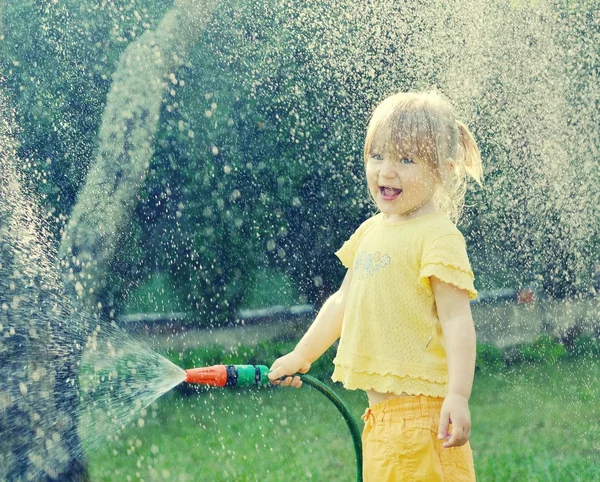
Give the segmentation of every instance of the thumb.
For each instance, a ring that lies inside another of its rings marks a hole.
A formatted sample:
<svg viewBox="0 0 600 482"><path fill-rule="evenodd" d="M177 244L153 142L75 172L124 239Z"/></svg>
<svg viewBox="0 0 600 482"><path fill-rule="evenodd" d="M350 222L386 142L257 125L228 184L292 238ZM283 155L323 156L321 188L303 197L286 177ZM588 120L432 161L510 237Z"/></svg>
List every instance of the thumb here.
<svg viewBox="0 0 600 482"><path fill-rule="evenodd" d="M449 412L446 410L442 409L442 411L440 415L440 421L438 431L438 439L444 439L447 437L448 433L449 426L450 420Z"/></svg>
<svg viewBox="0 0 600 482"><path fill-rule="evenodd" d="M275 364L274 364L267 375L270 381L276 380L284 375L282 372L283 372L283 368L280 366L275 366Z"/></svg>

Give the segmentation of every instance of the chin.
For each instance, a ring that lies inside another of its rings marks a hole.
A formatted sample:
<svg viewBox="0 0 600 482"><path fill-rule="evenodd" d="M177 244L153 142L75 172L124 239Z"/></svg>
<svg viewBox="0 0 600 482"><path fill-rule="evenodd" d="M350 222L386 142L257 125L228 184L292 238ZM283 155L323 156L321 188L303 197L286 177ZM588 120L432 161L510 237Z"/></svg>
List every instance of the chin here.
<svg viewBox="0 0 600 482"><path fill-rule="evenodd" d="M392 209L388 208L390 207L382 206L378 205L379 211L384 214L392 216L397 215L402 215L402 212L398 212L398 210Z"/></svg>

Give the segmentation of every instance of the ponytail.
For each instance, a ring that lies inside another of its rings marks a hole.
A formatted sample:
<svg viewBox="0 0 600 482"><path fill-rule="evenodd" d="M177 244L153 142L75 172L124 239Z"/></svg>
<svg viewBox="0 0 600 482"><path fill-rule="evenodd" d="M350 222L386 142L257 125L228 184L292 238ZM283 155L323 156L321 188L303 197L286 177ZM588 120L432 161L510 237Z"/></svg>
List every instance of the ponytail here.
<svg viewBox="0 0 600 482"><path fill-rule="evenodd" d="M474 138L468 128L461 121L456 121L459 133L457 160L461 165L457 166L462 172L463 168L480 186L482 184L483 176L482 162L479 149Z"/></svg>

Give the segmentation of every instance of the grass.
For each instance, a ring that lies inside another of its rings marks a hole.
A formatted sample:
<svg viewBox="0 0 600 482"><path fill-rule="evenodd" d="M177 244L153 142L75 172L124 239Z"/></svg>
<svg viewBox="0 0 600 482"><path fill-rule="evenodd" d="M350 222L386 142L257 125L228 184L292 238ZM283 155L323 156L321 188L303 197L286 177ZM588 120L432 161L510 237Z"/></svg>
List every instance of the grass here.
<svg viewBox="0 0 600 482"><path fill-rule="evenodd" d="M210 390L186 397L174 392L162 398L144 414L144 427L132 426L119 440L89 454L92 481L132 480L207 481L287 481L292 480L355 481L354 450L349 432L339 412L322 394L307 387L299 390L282 388L245 391ZM478 481L560 481L599 480L600 433L598 426L600 419L600 394L599 361L589 356L550 364L523 364L498 372L478 373L471 402L473 422L472 442ZM360 392L347 391L335 386L358 420L364 409L367 398Z"/></svg>
<svg viewBox="0 0 600 482"><path fill-rule="evenodd" d="M474 432L472 437L477 473L482 481L588 481L600 479L600 465L596 462L600 456L600 433L597 428L600 421L600 378L598 374L600 362L592 357L583 357L576 360L565 361L555 364L517 366L511 370L477 377L475 390L471 402Z"/></svg>
<svg viewBox="0 0 600 482"><path fill-rule="evenodd" d="M345 423L335 407L322 395L309 388L299 390L289 389L242 390L235 391L213 390L194 396L182 397L174 394L162 400L153 414L149 412L143 428L135 427L117 442L90 456L93 481L133 480L230 481L288 481L292 475L299 480L353 480L355 471L353 446ZM357 418L363 401L358 392L345 396Z"/></svg>

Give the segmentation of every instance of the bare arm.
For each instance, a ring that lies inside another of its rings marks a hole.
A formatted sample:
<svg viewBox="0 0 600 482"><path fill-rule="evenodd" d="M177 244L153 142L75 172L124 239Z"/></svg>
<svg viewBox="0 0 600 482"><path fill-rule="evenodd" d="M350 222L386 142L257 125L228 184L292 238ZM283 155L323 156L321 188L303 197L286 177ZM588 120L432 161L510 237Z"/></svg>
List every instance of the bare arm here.
<svg viewBox="0 0 600 482"><path fill-rule="evenodd" d="M444 342L448 365L449 387L447 395L442 408L438 437L446 440L444 447L460 446L466 443L470 437L471 421L468 403L471 393L474 375L476 352L476 339L473 321L471 313L468 293L450 284L443 282L432 276L431 283L436 303L438 316L442 327ZM453 426L452 435L447 431L450 422Z"/></svg>
<svg viewBox="0 0 600 482"><path fill-rule="evenodd" d="M340 336L348 292L352 276L352 270L348 269L340 289L324 302L314 321L292 352L277 359L270 368L269 379L274 383L299 387L301 383L298 377L288 377L282 381L278 379L287 375L293 375L297 373L306 373L310 368L311 364L321 356Z"/></svg>

